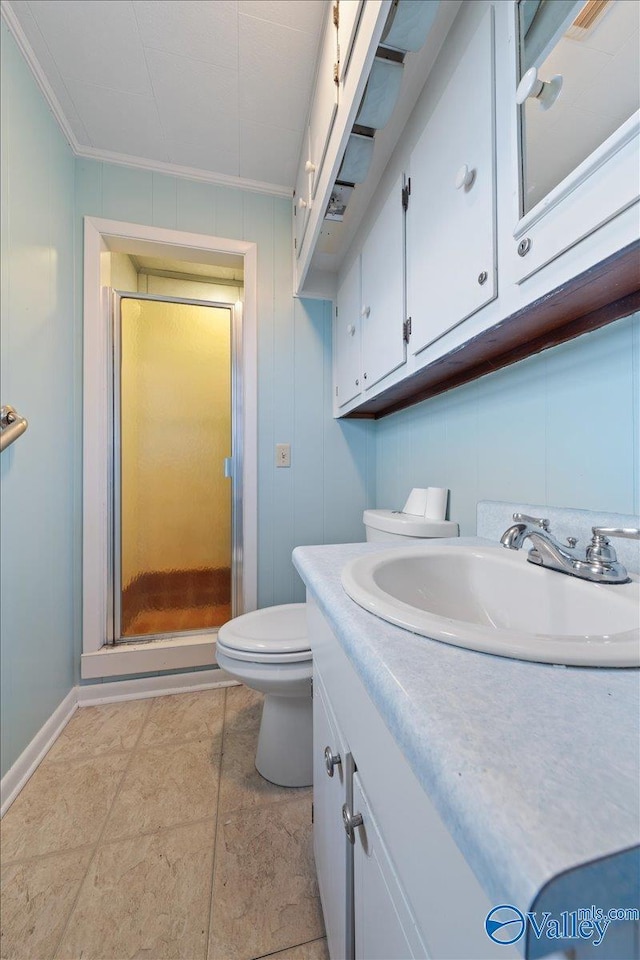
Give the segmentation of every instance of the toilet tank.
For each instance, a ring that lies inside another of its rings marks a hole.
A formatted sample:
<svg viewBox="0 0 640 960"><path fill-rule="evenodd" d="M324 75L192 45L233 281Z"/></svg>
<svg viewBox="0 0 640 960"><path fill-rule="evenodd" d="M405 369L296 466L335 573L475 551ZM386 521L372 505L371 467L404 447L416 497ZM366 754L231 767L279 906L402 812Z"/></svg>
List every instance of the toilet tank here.
<svg viewBox="0 0 640 960"><path fill-rule="evenodd" d="M382 541L418 541L431 538L457 537L459 533L458 524L452 521L444 520L435 520L386 509L364 510L363 518L367 542Z"/></svg>

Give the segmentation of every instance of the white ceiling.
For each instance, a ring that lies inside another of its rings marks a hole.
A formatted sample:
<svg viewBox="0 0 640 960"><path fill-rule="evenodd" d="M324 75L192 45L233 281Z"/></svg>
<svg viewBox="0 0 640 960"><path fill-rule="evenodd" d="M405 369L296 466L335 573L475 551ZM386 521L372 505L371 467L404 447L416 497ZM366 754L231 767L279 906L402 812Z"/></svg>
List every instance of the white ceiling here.
<svg viewBox="0 0 640 960"><path fill-rule="evenodd" d="M311 93L324 13L329 0L11 0L9 7L35 57L53 93L76 153L114 159L113 155L198 170L215 177L254 181L290 191L294 184L296 166Z"/></svg>

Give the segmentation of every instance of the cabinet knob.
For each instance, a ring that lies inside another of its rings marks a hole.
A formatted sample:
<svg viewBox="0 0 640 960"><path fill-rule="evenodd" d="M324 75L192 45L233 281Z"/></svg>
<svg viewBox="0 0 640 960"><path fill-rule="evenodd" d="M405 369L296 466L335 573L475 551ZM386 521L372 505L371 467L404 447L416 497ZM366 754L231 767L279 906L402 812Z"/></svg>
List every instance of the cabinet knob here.
<svg viewBox="0 0 640 960"><path fill-rule="evenodd" d="M368 318L370 315L371 310L370 306L363 305L361 309L361 317L364 318Z"/></svg>
<svg viewBox="0 0 640 960"><path fill-rule="evenodd" d="M355 381L355 385L358 386L359 386L359 379L356 379Z"/></svg>
<svg viewBox="0 0 640 960"><path fill-rule="evenodd" d="M563 83L563 78L560 74L555 76L549 81L543 81L539 78L537 67L531 67L521 78L516 91L516 103L522 106L528 98L537 99L541 107L546 110L554 104L560 93Z"/></svg>
<svg viewBox="0 0 640 960"><path fill-rule="evenodd" d="M301 196L298 200L298 208L303 209L307 207L307 203Z"/></svg>
<svg viewBox="0 0 640 960"><path fill-rule="evenodd" d="M324 758L327 775L330 777L334 777L334 768L342 763L340 754L332 754L331 746L327 746L324 751Z"/></svg>
<svg viewBox="0 0 640 960"><path fill-rule="evenodd" d="M466 164L463 164L459 169L456 175L455 184L456 189L469 189L475 180L475 169L471 168Z"/></svg>
<svg viewBox="0 0 640 960"><path fill-rule="evenodd" d="M309 173L313 173L316 169L316 165L311 160L307 160L305 164L305 172Z"/></svg>
<svg viewBox="0 0 640 960"><path fill-rule="evenodd" d="M344 828L348 839L351 844L355 844L355 828L363 824L363 816L359 813L352 813L346 803L342 807L342 815Z"/></svg>
<svg viewBox="0 0 640 960"><path fill-rule="evenodd" d="M356 330L355 325L351 324L347 324L347 331L348 335L352 336L354 335Z"/></svg>

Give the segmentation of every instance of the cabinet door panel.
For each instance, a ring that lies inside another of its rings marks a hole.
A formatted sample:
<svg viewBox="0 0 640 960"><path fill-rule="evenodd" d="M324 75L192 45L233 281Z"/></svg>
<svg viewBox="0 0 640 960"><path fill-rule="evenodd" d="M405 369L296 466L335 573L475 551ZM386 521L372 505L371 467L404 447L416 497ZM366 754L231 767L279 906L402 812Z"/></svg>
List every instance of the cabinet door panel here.
<svg viewBox="0 0 640 960"><path fill-rule="evenodd" d="M404 212L402 208L402 178L399 178L390 193L363 246L361 273L362 295L362 362L367 390L406 361L406 354L402 328L404 317Z"/></svg>
<svg viewBox="0 0 640 960"><path fill-rule="evenodd" d="M353 811L362 815L364 824L356 830L354 853L355 960L425 960L429 955L419 934L363 791L359 776L357 772L353 778Z"/></svg>
<svg viewBox="0 0 640 960"><path fill-rule="evenodd" d="M308 222L311 202L311 175L306 169L305 164L301 162L296 182L294 202L294 231L296 256L299 257L301 252ZM303 136L303 155L308 157L309 147L309 131L307 127Z"/></svg>
<svg viewBox="0 0 640 960"><path fill-rule="evenodd" d="M337 32L333 22L330 7L326 13L327 18L318 65L318 70L309 120L309 152L308 159L314 167L311 171L311 198L315 198L317 188L337 110L339 88L334 79L334 68L337 62Z"/></svg>
<svg viewBox="0 0 640 960"><path fill-rule="evenodd" d="M338 735L323 694L321 682L314 677L313 723L314 727L313 749L314 809L314 851L329 953L334 960L352 957L352 898L351 894L352 874L352 855L342 824L342 805L347 799L346 781L349 775L350 758ZM332 778L327 775L324 753L327 746L334 755L340 755L341 762L335 765Z"/></svg>
<svg viewBox="0 0 640 960"><path fill-rule="evenodd" d="M415 354L496 297L495 240L495 155L493 69L493 11L491 7L481 21L411 155L411 192L407 217L408 312L412 319L411 349ZM465 165L472 180L464 185Z"/></svg>
<svg viewBox="0 0 640 960"><path fill-rule="evenodd" d="M348 68L362 8L362 0L338 0L339 21L338 28L339 60L339 74L340 82L344 83Z"/></svg>
<svg viewBox="0 0 640 960"><path fill-rule="evenodd" d="M334 337L337 401L339 407L344 405L361 393L361 321L360 312L361 308L360 287L360 257L357 257L344 279L337 293L337 313L334 324Z"/></svg>

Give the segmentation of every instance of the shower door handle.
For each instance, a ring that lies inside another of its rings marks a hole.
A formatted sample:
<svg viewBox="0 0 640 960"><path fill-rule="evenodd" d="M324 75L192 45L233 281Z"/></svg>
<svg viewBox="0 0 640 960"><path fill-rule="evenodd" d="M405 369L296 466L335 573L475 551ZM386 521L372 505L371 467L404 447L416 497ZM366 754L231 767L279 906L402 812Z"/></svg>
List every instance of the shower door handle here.
<svg viewBox="0 0 640 960"><path fill-rule="evenodd" d="M232 478L234 474L234 462L233 457L225 457L223 461L223 470L225 478Z"/></svg>

